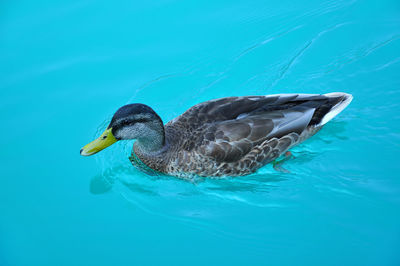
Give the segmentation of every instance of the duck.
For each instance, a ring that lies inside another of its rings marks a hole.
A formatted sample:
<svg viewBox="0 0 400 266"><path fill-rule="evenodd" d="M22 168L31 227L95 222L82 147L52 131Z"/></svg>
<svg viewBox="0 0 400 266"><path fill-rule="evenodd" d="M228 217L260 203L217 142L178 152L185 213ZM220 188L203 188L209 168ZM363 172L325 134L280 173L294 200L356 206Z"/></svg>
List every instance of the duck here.
<svg viewBox="0 0 400 266"><path fill-rule="evenodd" d="M230 176L242 176L251 174L269 163L274 163L281 156L288 153L289 149L311 137L349 105L353 98L351 94L339 92L323 94L279 94L259 96L242 96L221 98L207 101L197 104L164 125L160 116L149 106L139 103L128 104L121 107L116 111L104 133L95 140L84 146L80 151L81 156L91 156L119 141L126 140L135 140L130 159L133 165L141 169L146 169L158 173L182 178L203 177L216 178Z"/></svg>

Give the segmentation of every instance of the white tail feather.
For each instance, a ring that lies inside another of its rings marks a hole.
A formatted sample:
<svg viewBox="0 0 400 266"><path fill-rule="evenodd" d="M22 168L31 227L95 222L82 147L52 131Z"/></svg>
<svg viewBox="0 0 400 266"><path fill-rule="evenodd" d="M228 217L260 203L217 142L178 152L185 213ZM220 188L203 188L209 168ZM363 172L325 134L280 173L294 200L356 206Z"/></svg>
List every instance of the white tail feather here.
<svg viewBox="0 0 400 266"><path fill-rule="evenodd" d="M343 100L335 105L328 113L324 116L319 124L319 126L321 126L327 123L342 111L349 105L353 98L354 97L350 94L345 93L341 92L332 92L334 93L330 93L324 94L324 96L331 97L338 97L343 96Z"/></svg>

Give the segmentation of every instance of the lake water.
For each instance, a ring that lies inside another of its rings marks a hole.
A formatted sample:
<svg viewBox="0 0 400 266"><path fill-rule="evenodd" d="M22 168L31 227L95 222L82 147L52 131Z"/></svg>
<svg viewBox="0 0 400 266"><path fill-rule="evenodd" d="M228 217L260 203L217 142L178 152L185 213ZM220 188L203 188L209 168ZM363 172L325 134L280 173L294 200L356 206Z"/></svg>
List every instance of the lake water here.
<svg viewBox="0 0 400 266"><path fill-rule="evenodd" d="M34 1L2 1L0 20L0 110L1 114L0 265L364 265L400 265L400 165L398 157L400 148L400 1L360 1L238 1L90 1ZM351 93L355 98L347 109L323 128L316 136L291 150L296 158L284 164L290 173L279 173L268 165L254 175L224 180L206 180L195 184L170 177L151 177L133 168L128 159L132 142L119 143L94 156L86 158L79 155L80 148L98 135L117 108L127 103L140 102L153 107L166 123L196 103L225 96L258 95L281 93L327 93L336 91Z"/></svg>

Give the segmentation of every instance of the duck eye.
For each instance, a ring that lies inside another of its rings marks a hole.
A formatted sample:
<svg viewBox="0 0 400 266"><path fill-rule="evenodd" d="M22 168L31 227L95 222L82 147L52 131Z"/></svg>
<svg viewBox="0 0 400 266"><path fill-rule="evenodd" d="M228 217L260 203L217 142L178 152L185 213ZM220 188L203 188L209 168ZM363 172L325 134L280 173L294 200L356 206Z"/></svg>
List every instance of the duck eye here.
<svg viewBox="0 0 400 266"><path fill-rule="evenodd" d="M103 140L107 138L107 136L103 136L102 139Z"/></svg>

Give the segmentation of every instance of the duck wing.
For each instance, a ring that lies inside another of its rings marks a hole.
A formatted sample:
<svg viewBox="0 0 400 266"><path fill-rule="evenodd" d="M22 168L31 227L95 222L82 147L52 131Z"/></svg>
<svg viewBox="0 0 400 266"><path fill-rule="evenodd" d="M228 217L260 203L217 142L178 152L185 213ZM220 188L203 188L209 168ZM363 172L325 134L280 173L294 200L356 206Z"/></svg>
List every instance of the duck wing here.
<svg viewBox="0 0 400 266"><path fill-rule="evenodd" d="M192 107L183 114L166 125L167 133L169 128L179 126L180 130L186 132L182 146L187 151L195 149L197 153L214 158L217 162L234 162L240 160L255 147L274 138L280 139L287 136L282 143L274 144L279 146L277 153L281 153L297 140L299 136L308 126L313 125L317 126L323 118L338 102L343 101L344 94L329 96L313 94L279 94L281 95L236 97L223 98L202 103Z"/></svg>
<svg viewBox="0 0 400 266"><path fill-rule="evenodd" d="M281 153L297 140L299 135L306 129L312 118L315 108L298 107L285 110L273 111L269 111L264 113L250 114L243 118L214 123L214 125L208 127L204 132L204 137L198 150L201 154L215 158L218 162L231 162L238 161L251 151L254 147L258 146L267 140L275 138L279 139L289 135L293 137L284 141L285 143L279 145L277 153Z"/></svg>

